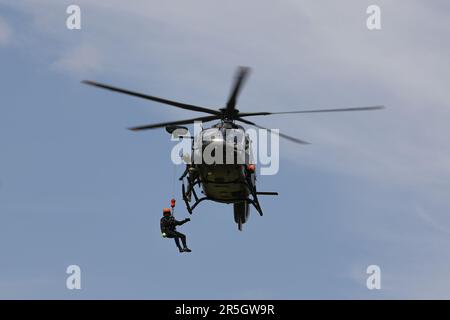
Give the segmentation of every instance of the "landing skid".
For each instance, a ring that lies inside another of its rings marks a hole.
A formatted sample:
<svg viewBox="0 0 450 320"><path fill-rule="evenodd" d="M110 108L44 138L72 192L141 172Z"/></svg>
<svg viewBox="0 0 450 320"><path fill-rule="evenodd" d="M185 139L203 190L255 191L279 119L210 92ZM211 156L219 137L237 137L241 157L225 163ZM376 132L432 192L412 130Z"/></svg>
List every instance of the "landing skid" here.
<svg viewBox="0 0 450 320"><path fill-rule="evenodd" d="M242 225L248 221L250 210L249 205L251 204L261 216L263 216L263 212L259 202L258 195L278 195L278 192L257 192L249 177L243 182L250 191L250 196L243 199L235 199L230 203L233 203L234 215L234 219L238 227L238 230L242 231ZM182 196L189 214L192 214L194 209L202 202L207 200L219 202L223 202L222 201L205 196L203 197L199 197L196 192L195 187L196 185L200 186L200 181L198 178L192 182L187 175L187 169L184 174L179 178L182 182ZM185 177L187 181L187 188L185 185ZM193 199L194 201L193 205L189 204Z"/></svg>

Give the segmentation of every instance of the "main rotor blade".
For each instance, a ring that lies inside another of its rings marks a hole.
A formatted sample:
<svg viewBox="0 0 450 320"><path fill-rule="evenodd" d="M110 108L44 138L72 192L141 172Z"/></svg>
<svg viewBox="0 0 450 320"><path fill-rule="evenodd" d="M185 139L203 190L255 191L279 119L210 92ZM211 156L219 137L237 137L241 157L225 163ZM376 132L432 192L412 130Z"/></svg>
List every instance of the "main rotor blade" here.
<svg viewBox="0 0 450 320"><path fill-rule="evenodd" d="M184 109L193 111L209 113L209 114L220 115L221 113L220 111L202 107L183 103L178 102L157 97L139 93L120 88L88 80L84 80L82 83L101 88L137 97L153 101L160 103L165 104Z"/></svg>
<svg viewBox="0 0 450 320"><path fill-rule="evenodd" d="M293 111L277 112L257 112L239 113L238 117L257 116L265 115L288 114L311 113L315 113L336 112L361 111L368 111L384 109L384 106L380 105L378 106L357 107L345 108L328 109L306 110Z"/></svg>
<svg viewBox="0 0 450 320"><path fill-rule="evenodd" d="M162 123L153 124L134 127L128 128L129 130L134 131L138 131L152 129L164 127L170 125L177 125L188 124L192 123L196 121L201 121L205 122L220 119L220 116L203 116L205 117L200 117L182 120L166 122Z"/></svg>
<svg viewBox="0 0 450 320"><path fill-rule="evenodd" d="M234 112L237 101L238 96L243 85L250 72L250 68L248 67L239 67L237 73L236 73L234 81L230 95L226 105L225 114L228 117L232 117L234 114Z"/></svg>
<svg viewBox="0 0 450 320"><path fill-rule="evenodd" d="M284 134L280 132L278 132L278 135L281 137L296 143L301 144L309 144L309 142ZM276 133L277 132L273 131L272 130L258 125L252 122L245 119L237 118L236 120L247 124L252 125L259 128L268 130L269 131Z"/></svg>

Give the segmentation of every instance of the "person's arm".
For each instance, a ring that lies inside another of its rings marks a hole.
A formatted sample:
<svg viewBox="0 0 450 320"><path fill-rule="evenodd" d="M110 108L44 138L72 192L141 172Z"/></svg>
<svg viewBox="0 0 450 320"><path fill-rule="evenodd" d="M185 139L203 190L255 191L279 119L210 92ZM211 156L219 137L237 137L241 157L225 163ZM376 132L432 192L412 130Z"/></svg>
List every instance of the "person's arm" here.
<svg viewBox="0 0 450 320"><path fill-rule="evenodd" d="M190 221L190 218L186 218L186 219L180 221L176 220L175 219L175 224L178 225L182 225L187 222Z"/></svg>

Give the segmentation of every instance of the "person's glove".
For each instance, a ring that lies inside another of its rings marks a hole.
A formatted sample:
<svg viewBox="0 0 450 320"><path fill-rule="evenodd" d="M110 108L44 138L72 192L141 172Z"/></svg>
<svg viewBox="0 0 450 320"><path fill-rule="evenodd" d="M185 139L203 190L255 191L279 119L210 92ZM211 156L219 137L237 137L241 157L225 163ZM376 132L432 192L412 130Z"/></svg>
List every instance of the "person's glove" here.
<svg viewBox="0 0 450 320"><path fill-rule="evenodd" d="M167 236L166 233L162 233L162 237L166 238L165 237Z"/></svg>
<svg viewBox="0 0 450 320"><path fill-rule="evenodd" d="M186 218L185 221L185 222L189 222L191 219L190 218Z"/></svg>

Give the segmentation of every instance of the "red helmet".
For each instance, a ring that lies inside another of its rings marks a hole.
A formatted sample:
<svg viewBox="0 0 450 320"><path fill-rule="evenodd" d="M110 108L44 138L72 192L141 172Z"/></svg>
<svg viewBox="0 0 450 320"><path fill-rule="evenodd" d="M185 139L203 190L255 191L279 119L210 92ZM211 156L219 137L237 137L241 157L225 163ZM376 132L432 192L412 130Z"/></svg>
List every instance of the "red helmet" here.
<svg viewBox="0 0 450 320"><path fill-rule="evenodd" d="M166 215L171 213L171 210L168 208L163 208L163 214Z"/></svg>

